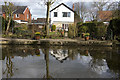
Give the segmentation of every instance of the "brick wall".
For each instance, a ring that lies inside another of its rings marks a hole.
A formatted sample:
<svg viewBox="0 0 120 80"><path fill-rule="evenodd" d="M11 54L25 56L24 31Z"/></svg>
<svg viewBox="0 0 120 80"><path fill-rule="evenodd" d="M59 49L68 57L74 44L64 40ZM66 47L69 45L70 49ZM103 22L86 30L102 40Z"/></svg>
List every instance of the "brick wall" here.
<svg viewBox="0 0 120 80"><path fill-rule="evenodd" d="M29 21L30 20L31 22L31 14L28 8L27 7L23 14L19 14L18 13L19 17L16 17L16 14L13 14L13 20L20 20ZM3 17L5 18L5 13L3 13ZM29 17L27 19L27 14Z"/></svg>

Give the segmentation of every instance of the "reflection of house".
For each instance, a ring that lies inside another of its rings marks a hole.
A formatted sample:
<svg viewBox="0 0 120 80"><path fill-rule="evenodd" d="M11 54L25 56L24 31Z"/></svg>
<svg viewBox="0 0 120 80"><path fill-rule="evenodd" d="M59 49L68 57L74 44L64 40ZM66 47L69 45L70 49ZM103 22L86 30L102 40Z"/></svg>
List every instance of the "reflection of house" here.
<svg viewBox="0 0 120 80"><path fill-rule="evenodd" d="M61 62L67 58L68 58L68 51L66 50L62 50L60 49L56 51L52 50L50 50L50 54L54 56L55 58Z"/></svg>
<svg viewBox="0 0 120 80"><path fill-rule="evenodd" d="M109 22L112 18L112 11L99 11L98 14L98 21L103 21L105 23Z"/></svg>
<svg viewBox="0 0 120 80"><path fill-rule="evenodd" d="M13 14L13 20L14 20L19 23L28 23L26 22L31 21L31 14L29 8L26 6L14 6L13 9L14 13ZM5 13L6 9L6 7L4 6L2 6L2 15L5 19L7 17Z"/></svg>
<svg viewBox="0 0 120 80"><path fill-rule="evenodd" d="M51 13L51 24L52 24L56 25L56 29L61 29L68 30L69 24L74 24L74 13L73 9L69 8L68 6L63 3L61 3L61 4L54 8L50 11Z"/></svg>

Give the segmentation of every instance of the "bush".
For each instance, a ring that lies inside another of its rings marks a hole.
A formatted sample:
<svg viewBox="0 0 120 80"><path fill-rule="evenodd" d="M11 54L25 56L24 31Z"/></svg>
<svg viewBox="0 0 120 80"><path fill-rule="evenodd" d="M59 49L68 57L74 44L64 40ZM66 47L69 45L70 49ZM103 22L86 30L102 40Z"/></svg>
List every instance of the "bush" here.
<svg viewBox="0 0 120 80"><path fill-rule="evenodd" d="M72 38L76 36L76 27L73 25L69 25L68 36L70 38Z"/></svg>
<svg viewBox="0 0 120 80"><path fill-rule="evenodd" d="M39 36L40 34L40 32L36 32L35 35Z"/></svg>
<svg viewBox="0 0 120 80"><path fill-rule="evenodd" d="M52 25L52 29L51 27L52 31L54 31L56 30L56 25Z"/></svg>
<svg viewBox="0 0 120 80"><path fill-rule="evenodd" d="M81 34L82 33L86 33L88 31L88 27L86 26L81 26L80 29Z"/></svg>
<svg viewBox="0 0 120 80"><path fill-rule="evenodd" d="M77 26L78 30L78 34L79 36L82 32L83 33L87 32L91 34L90 36L91 38L96 37L105 36L107 30L107 26L105 26L103 22L99 22L93 21L95 22L84 23L81 25Z"/></svg>
<svg viewBox="0 0 120 80"><path fill-rule="evenodd" d="M111 29L113 33L113 36L117 36L120 37L120 19L119 18L111 20L109 25L109 29Z"/></svg>

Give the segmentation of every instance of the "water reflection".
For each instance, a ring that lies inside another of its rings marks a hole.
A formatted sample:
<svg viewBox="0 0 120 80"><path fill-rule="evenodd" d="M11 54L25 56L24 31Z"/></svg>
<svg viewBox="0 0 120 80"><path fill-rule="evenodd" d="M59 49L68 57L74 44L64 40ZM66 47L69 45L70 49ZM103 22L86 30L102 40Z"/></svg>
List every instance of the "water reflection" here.
<svg viewBox="0 0 120 80"><path fill-rule="evenodd" d="M21 75L20 71L20 75L17 75L17 71L19 71L21 70L21 66L23 65L15 65L20 63L19 61L21 60L25 60L26 61L21 63L22 64L25 63L24 66L25 67L26 67L24 70L27 69L27 65L33 66L33 64L35 64L34 67L30 68L31 71L35 69L35 68L39 71L33 72L36 74L41 76L32 75L35 77L40 78L51 78L68 77L77 77L79 78L81 74L86 74L85 72L81 73L82 71L81 72L76 69L83 70L81 69L85 70L84 69L89 72L93 74L94 75L88 75L89 78L90 77L98 77L102 78L107 77L119 77L120 71L119 66L120 68L120 60L119 62L120 54L118 53L119 49L119 48L113 50L112 48L106 47L103 49L104 48L90 47L62 47L64 46L59 47L55 46L51 47L35 46L14 46L14 48L13 50L13 46L3 46L3 53L2 57L3 63L3 77L8 78L16 78L16 76L18 77L22 76ZM28 78L31 76L32 78L32 76L27 73L26 73L27 75L26 75L22 77ZM65 75L61 76L58 75L63 73L64 74L65 72ZM71 69L67 71L66 69ZM17 62L18 59L20 59L20 60ZM87 76L84 76L85 79ZM36 68L36 64L38 68ZM44 59L45 61L45 62L43 61ZM34 61L34 63L31 62ZM39 63L40 67L38 65ZM79 66L74 66L77 65ZM53 67L56 66L58 67ZM83 66L85 67L80 67ZM44 65L45 63L45 67ZM63 68L63 72L62 70ZM58 65L60 66L57 66ZM67 75L68 74L70 75ZM71 75L73 76L70 76ZM82 77L83 79L83 76Z"/></svg>

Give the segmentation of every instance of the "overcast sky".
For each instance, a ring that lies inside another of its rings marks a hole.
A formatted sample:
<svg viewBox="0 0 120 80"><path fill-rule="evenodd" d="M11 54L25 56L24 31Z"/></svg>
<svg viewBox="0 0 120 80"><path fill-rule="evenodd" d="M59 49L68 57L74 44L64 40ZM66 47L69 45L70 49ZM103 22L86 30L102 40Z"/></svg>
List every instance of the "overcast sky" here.
<svg viewBox="0 0 120 80"><path fill-rule="evenodd" d="M34 19L39 18L45 18L46 14L46 6L44 4L43 0L0 0L0 5L3 5L4 3L4 1L11 2L15 3L13 4L15 5L24 6L28 6L32 15L32 18L36 18ZM60 3L64 3L70 7L71 8L72 8L72 4L75 2L82 2L80 1L85 2L89 2L98 1L100 0L58 0L51 6L50 10L51 9L60 4ZM113 1L120 1L118 0L110 0ZM90 5L88 4L87 4L88 6Z"/></svg>

